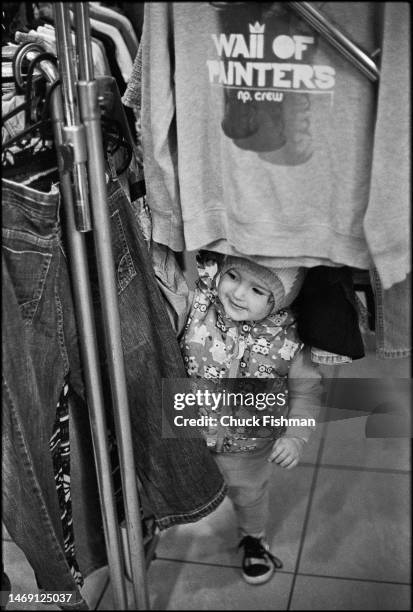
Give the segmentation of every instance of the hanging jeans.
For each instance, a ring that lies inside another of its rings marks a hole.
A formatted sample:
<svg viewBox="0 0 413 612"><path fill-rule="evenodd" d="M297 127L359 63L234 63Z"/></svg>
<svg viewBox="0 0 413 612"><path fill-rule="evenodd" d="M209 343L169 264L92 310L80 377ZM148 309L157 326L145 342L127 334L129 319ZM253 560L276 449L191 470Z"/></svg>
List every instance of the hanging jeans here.
<svg viewBox="0 0 413 612"><path fill-rule="evenodd" d="M87 609L70 571L64 552L63 534L49 443L56 415L56 408L65 378L70 373L73 385L82 393L75 327L69 280L64 255L61 247L58 221L59 195L57 188L46 194L10 181L2 180L3 241L2 250L3 293L3 381L2 466L3 520L12 538L25 554L35 573L38 585L48 591L73 592L72 605L58 604L63 608ZM95 559L84 571L85 575L100 562ZM84 534L77 532L75 536L82 538ZM101 555L101 566L105 557Z"/></svg>
<svg viewBox="0 0 413 612"><path fill-rule="evenodd" d="M162 378L186 378L181 352L166 311L155 277L147 245L138 225L132 205L119 181L111 179L108 184L108 203L111 222L112 242L117 280L122 338L136 467L147 501L153 512L157 524L161 530L175 524L196 521L214 510L225 496L225 487L222 477L201 436L195 438L193 432L189 438L186 432L182 432L183 439L162 437L162 419L171 417L174 408L162 405ZM91 285L96 311L100 308L96 282ZM98 328L97 339L104 338L104 328ZM93 258L91 253L91 270ZM97 320L101 326L100 316ZM96 280L96 270L93 275Z"/></svg>
<svg viewBox="0 0 413 612"><path fill-rule="evenodd" d="M377 271L373 268L370 272L370 277L375 297L376 315L376 354L378 358L385 359L389 359L406 358L411 356L411 273L409 273L404 281L400 282L385 290L382 287Z"/></svg>

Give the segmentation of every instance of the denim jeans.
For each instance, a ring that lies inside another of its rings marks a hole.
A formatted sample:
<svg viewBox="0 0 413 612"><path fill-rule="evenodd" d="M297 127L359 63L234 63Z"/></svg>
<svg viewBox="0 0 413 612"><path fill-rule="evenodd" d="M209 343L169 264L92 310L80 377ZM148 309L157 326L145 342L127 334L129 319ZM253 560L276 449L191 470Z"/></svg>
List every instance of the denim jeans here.
<svg viewBox="0 0 413 612"><path fill-rule="evenodd" d="M3 405L3 519L12 538L23 550L36 573L39 584L50 590L76 590L63 554L61 526L52 466L48 445L55 417L57 401L67 373L77 395L83 395L76 329L66 262L60 241L58 192L43 193L10 181L3 181L3 320L4 324ZM110 201L120 298L123 339L135 437L135 451L139 474L160 527L166 527L177 522L195 521L213 510L224 497L225 489L222 479L202 440L162 440L161 435L161 378L184 374L180 351L166 315L154 278L146 244L138 232L133 210L121 189L117 185ZM71 412L72 474L73 512L77 558L84 575L104 564L105 560L92 453L85 411L78 407ZM84 564L80 558L90 553Z"/></svg>
<svg viewBox="0 0 413 612"><path fill-rule="evenodd" d="M25 554L35 573L38 585L45 590L74 592L72 608L88 609L77 588L64 555L62 529L49 442L56 414L56 407L65 378L71 373L71 383L82 393L80 362L77 349L76 332L69 279L61 244L58 218L59 194L57 188L49 193L43 193L13 182L2 180L3 239L2 258L3 284L3 389L2 466L3 520L12 538ZM99 560L90 563L99 566Z"/></svg>
<svg viewBox="0 0 413 612"><path fill-rule="evenodd" d="M405 358L411 356L411 273L407 276L405 280L385 290L382 287L377 271L373 268L370 272L370 278L375 298L376 318L375 324L376 342L376 353L377 357L385 359Z"/></svg>
<svg viewBox="0 0 413 612"><path fill-rule="evenodd" d="M323 365L331 365L331 366L348 363L352 363L352 358L348 357L345 355L340 355L319 349L315 347L311 347L311 360L315 363Z"/></svg>
<svg viewBox="0 0 413 612"><path fill-rule="evenodd" d="M136 219L134 208L119 180L108 179L108 201L111 224L112 246L114 254L120 314L122 344L123 348L136 468L149 506L152 510L158 527L163 529L175 524L196 521L214 510L225 497L225 487L223 479L200 434L197 438L192 433L190 438L184 431L181 438L162 438L162 419L172 417L173 406L162 406L162 378L186 378L182 356L159 290L147 246ZM91 286L96 312L100 311L100 302L95 281ZM104 338L101 317L97 316L98 339ZM93 271L93 251L90 257Z"/></svg>

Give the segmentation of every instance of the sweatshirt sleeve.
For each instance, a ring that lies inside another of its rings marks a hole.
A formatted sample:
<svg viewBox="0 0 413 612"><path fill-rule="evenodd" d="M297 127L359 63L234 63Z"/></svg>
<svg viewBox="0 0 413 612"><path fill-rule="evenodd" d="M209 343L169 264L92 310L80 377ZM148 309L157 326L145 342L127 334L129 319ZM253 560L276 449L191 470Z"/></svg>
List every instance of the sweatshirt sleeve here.
<svg viewBox="0 0 413 612"><path fill-rule="evenodd" d="M193 294L189 287L184 274L177 261L174 252L170 250L167 246L156 243L152 243L151 248L152 262L158 286L162 294L167 311L174 331L179 336L183 330L191 307Z"/></svg>
<svg viewBox="0 0 413 612"><path fill-rule="evenodd" d="M178 166L174 72L173 30L171 13L172 3L149 3L145 3L144 22L141 44L142 50L141 115L142 141L145 177L147 188L147 197L153 219L153 240L159 243L166 244L175 251L183 251L185 246L178 178Z"/></svg>
<svg viewBox="0 0 413 612"><path fill-rule="evenodd" d="M288 378L289 406L288 418L307 419L314 419L315 424L320 411L322 389L321 378L322 378L317 366L311 361L310 348L305 346L297 355L291 365ZM286 427L285 437L300 437L307 442L315 425L305 425L299 425Z"/></svg>
<svg viewBox="0 0 413 612"><path fill-rule="evenodd" d="M410 201L411 193L410 174L411 162L410 155L411 113L410 106L411 100L410 65L411 61L410 38L410 7L408 2L384 2L383 7L383 24L380 59L380 79L377 96L377 111L374 138L369 200L364 222L365 235L376 268L384 289L404 280L411 267L410 225Z"/></svg>
<svg viewBox="0 0 413 612"><path fill-rule="evenodd" d="M142 76L142 45L140 44L136 55L134 61L131 76L129 80L124 94L122 98L122 103L126 106L133 109L140 114L141 108L141 98Z"/></svg>

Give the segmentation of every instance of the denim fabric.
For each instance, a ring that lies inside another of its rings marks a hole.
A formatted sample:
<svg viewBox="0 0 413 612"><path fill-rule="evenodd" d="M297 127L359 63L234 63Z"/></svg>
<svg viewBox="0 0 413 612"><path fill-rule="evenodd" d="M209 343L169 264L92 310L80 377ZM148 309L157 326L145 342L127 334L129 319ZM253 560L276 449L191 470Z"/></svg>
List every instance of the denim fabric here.
<svg viewBox="0 0 413 612"><path fill-rule="evenodd" d="M340 355L319 349L315 347L311 347L311 360L315 363L326 365L336 365L348 363L352 363L352 358L348 357L345 355Z"/></svg>
<svg viewBox="0 0 413 612"><path fill-rule="evenodd" d="M409 273L405 280L400 283L395 284L387 290L383 290L377 270L373 269L370 272L370 277L375 299L376 318L375 322L376 344L376 355L380 358L386 359L393 358L403 358L411 356L411 273Z"/></svg>
<svg viewBox="0 0 413 612"><path fill-rule="evenodd" d="M3 453L3 519L12 538L24 552L35 572L38 583L43 589L76 592L76 606L86 609L69 569L63 550L63 537L49 441L53 428L58 400L66 375L79 394L83 394L75 323L66 260L61 246L59 223L59 194L56 188L51 193L43 193L10 181L2 180L3 242L2 256L3 276L3 427L2 431ZM90 550L84 566L79 556L78 560L84 575L106 562L101 550ZM75 526L75 539L83 541L84 531L79 523ZM74 467L79 459L75 451L70 458ZM86 500L74 500L73 514L78 513L74 506ZM79 476L80 464L73 471ZM100 524L95 514L95 525Z"/></svg>
<svg viewBox="0 0 413 612"><path fill-rule="evenodd" d="M2 124L2 143L3 143L22 132L25 126L25 120L24 111L22 111L15 115ZM25 101L25 96L19 95L6 100L2 96L2 114L3 116L10 112Z"/></svg>
<svg viewBox="0 0 413 612"><path fill-rule="evenodd" d="M118 180L108 180L108 197L120 312L122 341L124 356L136 467L143 490L158 526L163 529L177 523L184 523L198 520L215 509L225 496L225 486L221 475L202 438L187 437L171 439L162 437L162 417L172 413L173 407L162 406L162 378L186 378L182 357L156 281L147 245L136 220L134 208ZM99 301L96 287L92 287L98 313ZM98 338L104 338L103 329L98 329Z"/></svg>
<svg viewBox="0 0 413 612"><path fill-rule="evenodd" d="M85 401L72 391L69 397L70 421L70 447L72 511L74 530L76 559L84 576L107 564L106 548L103 533L103 526L101 517L100 500L95 467L95 460L91 435L88 410Z"/></svg>

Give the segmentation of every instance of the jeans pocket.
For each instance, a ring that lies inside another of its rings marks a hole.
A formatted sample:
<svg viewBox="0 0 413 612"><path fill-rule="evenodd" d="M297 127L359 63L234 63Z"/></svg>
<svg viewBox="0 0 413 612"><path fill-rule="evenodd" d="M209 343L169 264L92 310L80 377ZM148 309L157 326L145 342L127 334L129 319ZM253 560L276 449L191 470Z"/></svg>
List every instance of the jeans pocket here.
<svg viewBox="0 0 413 612"><path fill-rule="evenodd" d="M3 244L3 252L14 288L17 301L24 321L31 324L35 315L42 296L46 280L52 257L52 253L44 253L37 251L26 249L15 249Z"/></svg>
<svg viewBox="0 0 413 612"><path fill-rule="evenodd" d="M136 271L130 252L119 212L120 211L116 210L111 214L112 226L112 244L115 267L117 285L119 294L125 289L136 275Z"/></svg>

